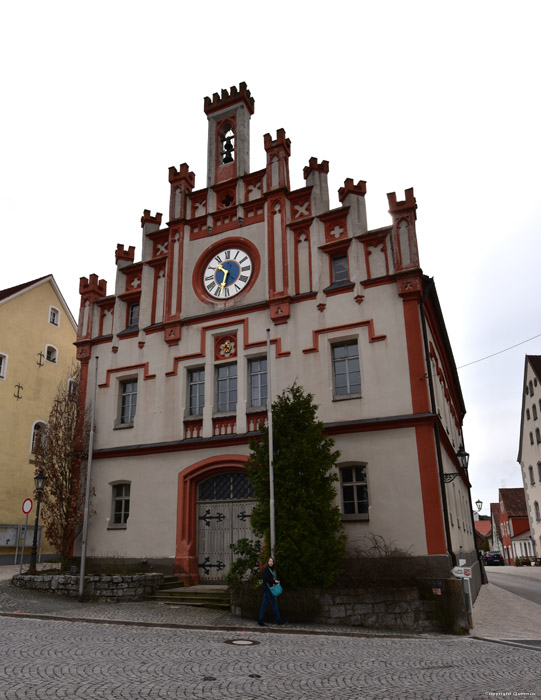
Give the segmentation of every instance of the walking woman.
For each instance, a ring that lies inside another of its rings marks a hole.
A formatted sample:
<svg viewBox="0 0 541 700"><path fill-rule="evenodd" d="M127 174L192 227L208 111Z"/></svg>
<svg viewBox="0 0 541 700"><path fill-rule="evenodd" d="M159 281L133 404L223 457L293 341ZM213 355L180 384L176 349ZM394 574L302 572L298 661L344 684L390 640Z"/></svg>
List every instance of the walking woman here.
<svg viewBox="0 0 541 700"><path fill-rule="evenodd" d="M276 596L271 593L270 587L280 582L276 578L273 570L274 564L272 556L268 561L263 571L263 600L259 614L258 625L263 627L267 626L263 620L266 609L269 601L272 605L275 617L278 625L283 625L288 623L281 618L278 608Z"/></svg>

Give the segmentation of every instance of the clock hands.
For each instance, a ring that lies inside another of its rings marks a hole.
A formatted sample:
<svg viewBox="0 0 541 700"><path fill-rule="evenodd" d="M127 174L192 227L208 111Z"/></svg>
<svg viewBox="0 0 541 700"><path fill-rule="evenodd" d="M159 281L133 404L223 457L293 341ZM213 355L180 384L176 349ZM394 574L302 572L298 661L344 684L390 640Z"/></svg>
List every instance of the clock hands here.
<svg viewBox="0 0 541 700"><path fill-rule="evenodd" d="M222 288L218 290L218 296L220 296L221 292L225 287L226 279L227 276L229 271L228 270L223 268L222 264L218 264L217 269L221 270L223 273L223 279L221 284L220 282L220 288Z"/></svg>

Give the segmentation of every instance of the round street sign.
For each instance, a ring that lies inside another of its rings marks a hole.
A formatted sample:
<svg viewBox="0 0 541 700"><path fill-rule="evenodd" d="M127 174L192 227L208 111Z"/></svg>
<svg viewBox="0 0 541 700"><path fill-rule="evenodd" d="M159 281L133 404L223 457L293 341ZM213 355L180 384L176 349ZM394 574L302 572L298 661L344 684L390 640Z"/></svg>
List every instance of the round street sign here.
<svg viewBox="0 0 541 700"><path fill-rule="evenodd" d="M23 501L22 508L23 513L28 514L31 512L33 505L33 501L29 498L28 498Z"/></svg>

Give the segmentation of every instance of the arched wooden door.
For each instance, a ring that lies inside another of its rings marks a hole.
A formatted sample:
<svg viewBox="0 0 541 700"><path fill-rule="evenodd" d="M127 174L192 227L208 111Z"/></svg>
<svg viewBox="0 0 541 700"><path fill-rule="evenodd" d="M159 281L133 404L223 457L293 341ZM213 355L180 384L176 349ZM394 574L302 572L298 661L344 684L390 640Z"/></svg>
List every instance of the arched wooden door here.
<svg viewBox="0 0 541 700"><path fill-rule="evenodd" d="M199 582L222 581L229 572L234 557L230 545L243 538L254 539L250 524L250 516L255 504L253 488L245 472L236 471L216 474L200 482L198 486L197 511L198 557Z"/></svg>

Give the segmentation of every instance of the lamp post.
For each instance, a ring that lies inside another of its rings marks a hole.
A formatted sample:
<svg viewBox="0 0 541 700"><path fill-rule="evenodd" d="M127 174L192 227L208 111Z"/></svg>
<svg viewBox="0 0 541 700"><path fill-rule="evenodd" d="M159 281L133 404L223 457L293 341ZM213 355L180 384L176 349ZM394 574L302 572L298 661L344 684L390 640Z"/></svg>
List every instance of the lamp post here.
<svg viewBox="0 0 541 700"><path fill-rule="evenodd" d="M43 472L44 471L40 468L39 474L35 476L34 480L37 493L37 500L36 515L34 529L29 572L31 574L36 574L37 544L38 528L41 497L47 478Z"/></svg>
<svg viewBox="0 0 541 700"><path fill-rule="evenodd" d="M475 504L478 512L480 512L483 504L481 500L477 500Z"/></svg>

